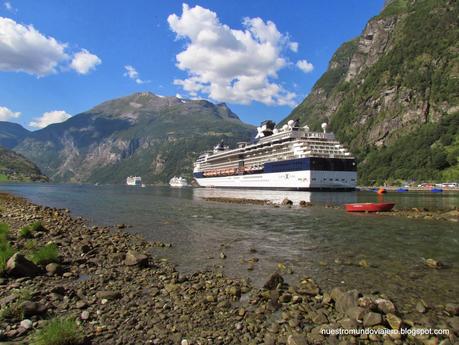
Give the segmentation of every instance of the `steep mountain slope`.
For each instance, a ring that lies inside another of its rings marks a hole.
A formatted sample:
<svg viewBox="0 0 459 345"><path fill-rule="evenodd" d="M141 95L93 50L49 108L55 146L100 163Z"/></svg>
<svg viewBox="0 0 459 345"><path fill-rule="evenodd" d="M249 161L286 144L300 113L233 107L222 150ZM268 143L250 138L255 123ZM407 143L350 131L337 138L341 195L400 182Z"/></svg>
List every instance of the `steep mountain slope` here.
<svg viewBox="0 0 459 345"><path fill-rule="evenodd" d="M54 181L122 183L128 175L140 175L146 183L165 182L174 175L182 175L191 176L192 164L197 154L214 146L222 139L229 143L252 138L254 128L241 122L237 116L224 104L216 105L203 100L185 100L174 97L157 96L151 93L137 93L129 96L105 102L88 111L75 116L62 123L51 125L43 129L32 133L14 149L35 161L40 168Z"/></svg>
<svg viewBox="0 0 459 345"><path fill-rule="evenodd" d="M325 74L320 78L308 96L284 121L297 118L316 129L322 121L328 121L340 140L347 144L359 159L359 177L361 183L380 183L386 180L397 179L459 179L459 31L458 24L459 6L455 0L394 0L388 2L380 15L370 20L360 36L342 45L334 55Z"/></svg>
<svg viewBox="0 0 459 345"><path fill-rule="evenodd" d="M12 149L14 147L21 141L31 133L29 131L18 124L4 121L0 121L0 146Z"/></svg>
<svg viewBox="0 0 459 345"><path fill-rule="evenodd" d="M44 182L48 180L48 178L42 174L39 168L33 163L21 155L11 150L4 148L0 147L0 181L39 181Z"/></svg>

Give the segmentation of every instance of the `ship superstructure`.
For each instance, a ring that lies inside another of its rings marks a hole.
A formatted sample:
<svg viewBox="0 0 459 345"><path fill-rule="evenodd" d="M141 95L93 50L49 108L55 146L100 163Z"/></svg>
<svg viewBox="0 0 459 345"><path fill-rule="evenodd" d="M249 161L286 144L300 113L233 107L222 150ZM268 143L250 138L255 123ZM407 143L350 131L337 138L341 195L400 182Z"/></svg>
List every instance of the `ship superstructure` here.
<svg viewBox="0 0 459 345"><path fill-rule="evenodd" d="M355 159L347 149L337 141L333 133L326 133L327 124L322 124L323 132L311 132L308 126L300 127L298 121L292 120L278 130L272 121L266 121L260 126L254 143L239 142L237 148L231 149L222 142L213 149L200 155L194 165L194 178L199 185L205 187L232 187L303 190L316 189L355 189L357 176Z"/></svg>
<svg viewBox="0 0 459 345"><path fill-rule="evenodd" d="M130 186L142 186L142 182L141 177L137 176L130 176L126 178L126 184Z"/></svg>

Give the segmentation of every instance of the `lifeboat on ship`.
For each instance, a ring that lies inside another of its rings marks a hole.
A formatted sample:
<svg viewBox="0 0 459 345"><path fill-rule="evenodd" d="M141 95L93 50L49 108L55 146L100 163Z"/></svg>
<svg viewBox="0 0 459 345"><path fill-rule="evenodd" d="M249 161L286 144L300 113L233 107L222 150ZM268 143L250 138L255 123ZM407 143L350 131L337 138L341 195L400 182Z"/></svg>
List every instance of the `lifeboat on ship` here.
<svg viewBox="0 0 459 345"><path fill-rule="evenodd" d="M354 203L350 204L345 204L345 210L348 212L385 212L390 211L394 207L395 203Z"/></svg>

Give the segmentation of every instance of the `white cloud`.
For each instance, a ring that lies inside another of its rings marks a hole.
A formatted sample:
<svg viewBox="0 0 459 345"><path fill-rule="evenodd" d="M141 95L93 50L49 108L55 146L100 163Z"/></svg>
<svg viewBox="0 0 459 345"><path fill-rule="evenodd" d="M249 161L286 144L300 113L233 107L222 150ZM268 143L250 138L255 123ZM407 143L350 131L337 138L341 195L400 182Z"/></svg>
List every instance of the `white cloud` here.
<svg viewBox="0 0 459 345"><path fill-rule="evenodd" d="M126 71L124 74L124 76L128 77L133 80L138 84L150 83L149 82L151 81L147 80L144 80L140 79L139 73L137 71L133 66L129 65L125 65L124 67Z"/></svg>
<svg viewBox="0 0 459 345"><path fill-rule="evenodd" d="M80 74L86 74L95 69L97 65L101 64L101 59L97 56L90 53L87 49L82 49L81 51L75 54L71 62L70 67Z"/></svg>
<svg viewBox="0 0 459 345"><path fill-rule="evenodd" d="M272 81L278 77L278 71L288 64L287 60L282 54L285 49L289 49L293 51L298 48L298 44L289 40L288 36L279 32L275 24L270 21L265 22L260 18L245 18L243 22L244 30L232 29L219 21L216 13L199 6L191 8L183 3L182 15L171 14L167 19L171 30L176 33L178 39L187 39L187 47L176 56L178 69L188 72L188 78L174 80L174 84L181 86L191 97L195 97L205 95L214 100L244 104L248 104L255 101L270 105L294 105L296 94L285 89L279 84Z"/></svg>
<svg viewBox="0 0 459 345"><path fill-rule="evenodd" d="M23 72L40 77L55 73L59 71L68 69L68 66L81 74L86 74L102 62L97 56L84 49L74 55L69 66L70 55L73 54L67 52L67 44L59 42L55 38L42 34L31 25L22 25L9 18L0 17L0 71L11 72ZM10 5L12 4L6 1L4 6Z"/></svg>
<svg viewBox="0 0 459 345"><path fill-rule="evenodd" d="M6 1L4 1L4 6L7 11L14 12L15 10L11 3L12 2Z"/></svg>
<svg viewBox="0 0 459 345"><path fill-rule="evenodd" d="M15 112L6 107L0 106L0 120L3 121L7 121L14 118L18 118L21 114L21 112Z"/></svg>
<svg viewBox="0 0 459 345"><path fill-rule="evenodd" d="M51 37L46 37L35 29L32 25L26 26L17 23L13 20L8 18L0 17L0 71L20 71L39 76L42 76L56 72L56 68L61 61L65 60L69 57L65 52L66 44L61 43Z"/></svg>
<svg viewBox="0 0 459 345"><path fill-rule="evenodd" d="M29 123L30 128L31 127L38 128L43 128L51 124L56 123L64 122L65 121L71 117L71 115L66 112L62 110L54 110L56 111L51 111L43 113L41 117L35 119Z"/></svg>
<svg viewBox="0 0 459 345"><path fill-rule="evenodd" d="M294 53L298 52L299 44L296 42L290 42L289 45L289 49L294 52L296 52Z"/></svg>
<svg viewBox="0 0 459 345"><path fill-rule="evenodd" d="M296 66L300 69L305 73L309 73L313 71L314 67L312 63L311 63L306 60L299 60L298 62L297 60Z"/></svg>

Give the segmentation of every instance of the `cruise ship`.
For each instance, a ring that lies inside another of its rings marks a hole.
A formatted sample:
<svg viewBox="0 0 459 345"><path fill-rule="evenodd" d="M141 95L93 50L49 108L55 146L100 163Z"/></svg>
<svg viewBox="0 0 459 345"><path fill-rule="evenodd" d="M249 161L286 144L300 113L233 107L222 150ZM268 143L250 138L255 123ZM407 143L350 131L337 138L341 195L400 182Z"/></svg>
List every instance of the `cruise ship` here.
<svg viewBox="0 0 459 345"><path fill-rule="evenodd" d="M137 176L130 176L126 178L126 185L133 186L142 186L142 182L141 177Z"/></svg>
<svg viewBox="0 0 459 345"><path fill-rule="evenodd" d="M322 132L311 132L308 126L300 127L298 121L291 120L280 128L275 128L275 123L271 121L264 121L258 129L258 133L253 143L241 142L237 144L237 148L231 149L222 142L211 150L200 155L194 165L193 176L198 185L204 187L217 187L296 190L355 190L357 180L356 163L354 158L347 148L337 141L334 134L327 131L327 123L322 124Z"/></svg>

